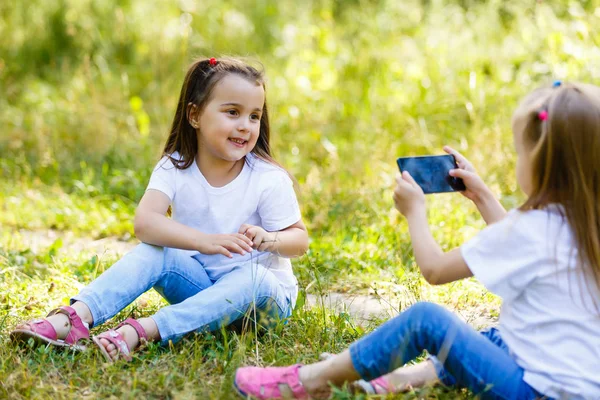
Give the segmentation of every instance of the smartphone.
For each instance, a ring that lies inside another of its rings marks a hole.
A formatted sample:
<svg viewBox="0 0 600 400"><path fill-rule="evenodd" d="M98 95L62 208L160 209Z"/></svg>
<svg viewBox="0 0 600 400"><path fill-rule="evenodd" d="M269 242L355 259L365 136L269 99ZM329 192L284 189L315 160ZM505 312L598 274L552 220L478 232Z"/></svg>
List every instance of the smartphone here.
<svg viewBox="0 0 600 400"><path fill-rule="evenodd" d="M441 155L437 156L400 157L396 161L401 172L408 171L413 178L423 190L425 194L450 192L467 190L462 179L450 176L449 170L458 168L454 156L450 155Z"/></svg>

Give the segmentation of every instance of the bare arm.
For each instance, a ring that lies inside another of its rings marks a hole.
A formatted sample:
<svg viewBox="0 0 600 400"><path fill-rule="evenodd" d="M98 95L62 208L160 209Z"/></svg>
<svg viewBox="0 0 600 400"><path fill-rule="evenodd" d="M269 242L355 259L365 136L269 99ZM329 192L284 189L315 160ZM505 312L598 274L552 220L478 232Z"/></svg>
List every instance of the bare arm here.
<svg viewBox="0 0 600 400"><path fill-rule="evenodd" d="M488 190L487 192L481 194L475 199L473 201L478 209L482 217L488 226L502 219L506 216L507 212L492 192Z"/></svg>
<svg viewBox="0 0 600 400"><path fill-rule="evenodd" d="M397 177L397 185L394 191L394 200L396 208L407 218L415 259L425 279L432 284L443 284L471 276L472 274L465 262L458 248L446 253L445 254L433 237L430 231L426 214L425 197L422 190L406 170L402 175Z"/></svg>
<svg viewBox="0 0 600 400"><path fill-rule="evenodd" d="M445 254L432 235L430 231L424 207L421 212L420 210L406 216L407 218L415 259L424 277L429 283L434 285L443 284L472 276L471 272L464 260L460 252L460 248L456 248L446 253Z"/></svg>
<svg viewBox="0 0 600 400"><path fill-rule="evenodd" d="M261 251L268 251L283 257L297 257L305 254L308 249L308 235L306 227L302 220L280 231L270 232L265 231L262 227L244 224L240 228L239 233L243 234L253 241L253 247Z"/></svg>
<svg viewBox="0 0 600 400"><path fill-rule="evenodd" d="M157 190L148 190L143 196L136 210L134 221L134 228L136 236L143 242L159 246L198 251L205 254L221 254L231 257L231 252L242 254L252 251L251 242L248 238L240 234L222 235L214 235L204 233L175 221L167 217L166 213L170 203L168 196Z"/></svg>

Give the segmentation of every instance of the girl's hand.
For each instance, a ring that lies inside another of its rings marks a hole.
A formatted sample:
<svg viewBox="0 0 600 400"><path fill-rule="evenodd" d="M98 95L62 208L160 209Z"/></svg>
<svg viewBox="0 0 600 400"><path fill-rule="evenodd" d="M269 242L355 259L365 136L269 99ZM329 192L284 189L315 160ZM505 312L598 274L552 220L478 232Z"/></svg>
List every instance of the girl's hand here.
<svg viewBox="0 0 600 400"><path fill-rule="evenodd" d="M394 199L396 209L406 217L416 211L425 209L425 196L422 189L414 180L406 170L400 175L399 173L396 178L397 185L394 191L393 199Z"/></svg>
<svg viewBox="0 0 600 400"><path fill-rule="evenodd" d="M450 175L454 177L461 178L465 184L466 190L461 192L467 198L474 202L487 224L491 224L502 219L506 215L506 211L500 202L496 198L492 192L478 175L470 162L457 151L448 146L444 146L444 150L449 154L452 154L455 158L459 167L450 171Z"/></svg>
<svg viewBox="0 0 600 400"><path fill-rule="evenodd" d="M259 251L271 251L274 249L277 238L276 236L277 232L269 232L265 231L262 227L247 224L243 224L239 229L239 233L242 234L249 239L252 243L253 248Z"/></svg>
<svg viewBox="0 0 600 400"><path fill-rule="evenodd" d="M226 256L232 258L231 252L243 255L252 251L252 241L247 237L238 233L236 234L201 234L201 235L197 243L196 249L201 253L206 254L221 254Z"/></svg>
<svg viewBox="0 0 600 400"><path fill-rule="evenodd" d="M459 152L448 146L444 146L443 148L445 152L454 156L459 168L450 171L450 175L454 177L461 178L465 184L466 190L461 192L460 193L477 204L485 195L489 194L490 190L479 176L471 163Z"/></svg>

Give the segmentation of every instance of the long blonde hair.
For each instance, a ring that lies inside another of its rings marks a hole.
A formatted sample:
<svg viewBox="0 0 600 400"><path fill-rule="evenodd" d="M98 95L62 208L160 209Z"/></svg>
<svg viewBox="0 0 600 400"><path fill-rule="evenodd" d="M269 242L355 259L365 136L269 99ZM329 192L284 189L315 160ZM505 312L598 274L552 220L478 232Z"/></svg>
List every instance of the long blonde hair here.
<svg viewBox="0 0 600 400"><path fill-rule="evenodd" d="M520 124L523 128L521 136L531 163L531 188L528 200L519 208L523 210L540 209L554 203L562 206L564 216L572 229L577 246L579 264L588 275L590 272L596 285L600 289L600 88L592 85L575 83L563 83L556 87L538 89L526 97L515 114L515 118L521 119ZM596 299L596 307L600 299ZM586 280L586 286L591 283Z"/></svg>

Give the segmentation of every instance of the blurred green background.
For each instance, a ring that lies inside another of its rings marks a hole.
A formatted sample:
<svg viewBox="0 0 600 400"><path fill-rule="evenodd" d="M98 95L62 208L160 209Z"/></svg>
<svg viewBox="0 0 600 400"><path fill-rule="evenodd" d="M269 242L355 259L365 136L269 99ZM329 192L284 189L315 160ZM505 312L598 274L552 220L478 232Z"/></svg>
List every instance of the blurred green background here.
<svg viewBox="0 0 600 400"><path fill-rule="evenodd" d="M374 0L252 1L33 0L0 3L0 133L1 210L0 223L7 229L66 229L95 238L112 235L128 238L132 233L132 213L164 144L186 68L196 56L238 55L263 64L268 76L267 92L276 158L298 179L304 216L311 231L313 264L320 268L382 274L380 266L410 264L406 231L390 202L397 156L441 153L442 144L450 144L468 156L508 208L522 200L514 179L510 116L518 99L539 84L550 84L555 78L596 82L599 76L600 1L445 0L378 1ZM430 196L430 215L445 246L457 245L481 225L466 201L457 195Z"/></svg>
<svg viewBox="0 0 600 400"><path fill-rule="evenodd" d="M533 88L557 78L595 82L599 78L600 2L510 0L506 1L434 0L388 1L363 0L313 1L247 1L36 0L0 3L0 119L1 225L6 228L69 230L94 237L132 235L132 213L143 191L166 138L185 71L196 56L238 55L263 64L268 76L267 92L276 158L298 179L303 212L313 240L312 251L320 268L359 272L398 263L397 247L407 249L407 237L391 204L396 156L440 153L443 144L450 144L466 154L509 208L521 200L514 178L510 116L518 99ZM440 235L454 246L472 233L461 226L476 217L460 196L444 195L430 198L431 213L440 217Z"/></svg>

